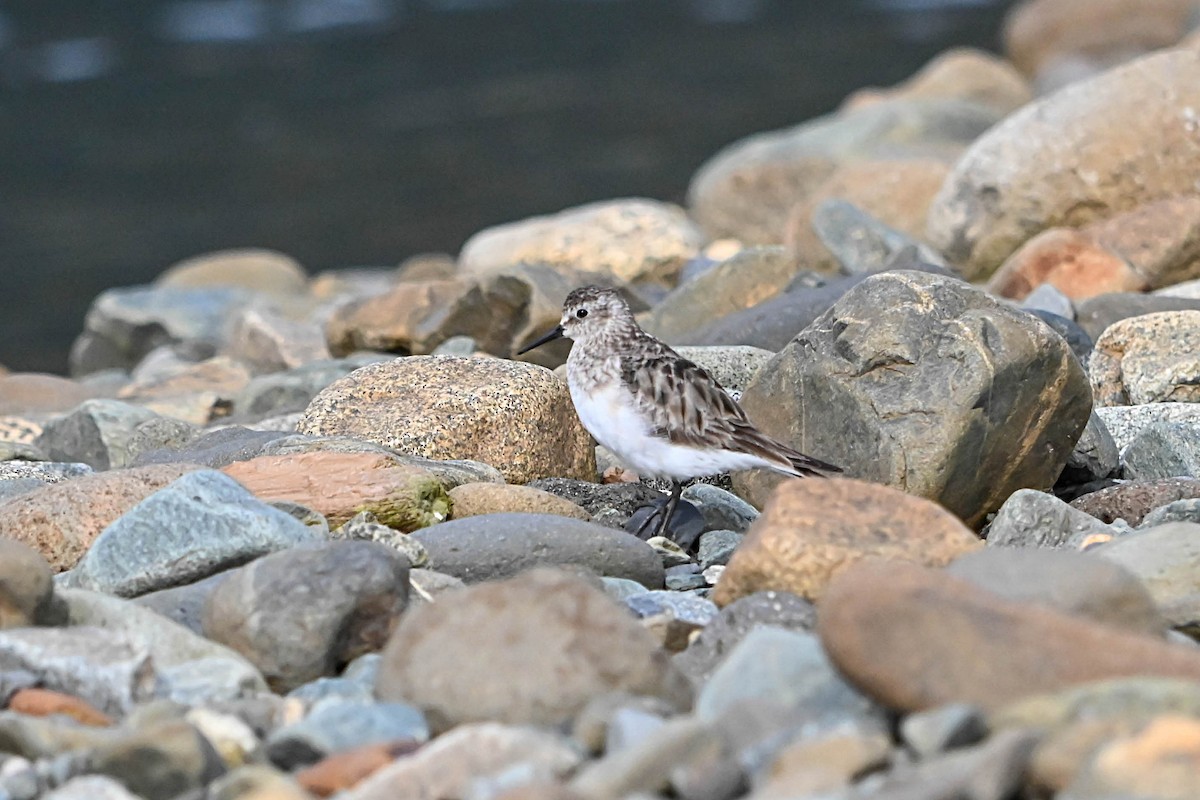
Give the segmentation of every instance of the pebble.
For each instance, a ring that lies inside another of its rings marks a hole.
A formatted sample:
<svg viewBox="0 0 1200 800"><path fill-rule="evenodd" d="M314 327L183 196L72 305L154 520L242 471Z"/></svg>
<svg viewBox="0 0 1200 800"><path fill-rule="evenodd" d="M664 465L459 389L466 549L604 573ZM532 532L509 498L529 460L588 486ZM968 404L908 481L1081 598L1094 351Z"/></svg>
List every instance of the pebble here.
<svg viewBox="0 0 1200 800"><path fill-rule="evenodd" d="M759 511L736 495L721 488L707 483L694 483L683 490L681 498L693 504L704 518L705 531L728 530L743 534L759 515Z"/></svg>
<svg viewBox="0 0 1200 800"><path fill-rule="evenodd" d="M1029 489L1022 489L1013 493L999 509L986 531L988 547L1005 547L1016 548L1041 547L1079 549L1082 543L1095 534L1115 535L1117 531L1090 514L1073 507L1050 494Z"/></svg>
<svg viewBox="0 0 1200 800"><path fill-rule="evenodd" d="M117 519L98 536L75 570L76 586L128 597L192 582L270 552L320 540L319 536L294 518L259 501L232 478L213 470L200 470L187 474L151 495Z"/></svg>
<svg viewBox="0 0 1200 800"><path fill-rule="evenodd" d="M952 703L923 712L906 715L901 723L900 732L903 742L918 758L923 759L948 750L975 744L985 738L988 732L987 722L981 710L971 705Z"/></svg>

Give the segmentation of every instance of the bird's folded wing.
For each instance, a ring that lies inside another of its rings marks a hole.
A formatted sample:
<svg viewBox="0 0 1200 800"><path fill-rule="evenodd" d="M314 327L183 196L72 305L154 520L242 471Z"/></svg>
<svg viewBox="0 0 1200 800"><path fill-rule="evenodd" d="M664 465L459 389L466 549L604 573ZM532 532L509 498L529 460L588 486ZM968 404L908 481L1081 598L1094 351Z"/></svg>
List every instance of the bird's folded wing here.
<svg viewBox="0 0 1200 800"><path fill-rule="evenodd" d="M745 413L711 375L693 362L673 354L644 357L624 356L621 360L622 380L638 408L651 422L651 430L673 443L697 446L723 446L728 437L747 423Z"/></svg>

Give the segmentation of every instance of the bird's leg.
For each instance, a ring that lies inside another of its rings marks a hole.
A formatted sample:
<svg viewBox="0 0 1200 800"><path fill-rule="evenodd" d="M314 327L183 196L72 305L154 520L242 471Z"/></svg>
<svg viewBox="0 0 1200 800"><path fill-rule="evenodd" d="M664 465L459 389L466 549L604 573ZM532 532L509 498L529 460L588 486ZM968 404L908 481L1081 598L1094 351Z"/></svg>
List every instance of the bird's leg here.
<svg viewBox="0 0 1200 800"><path fill-rule="evenodd" d="M662 510L663 517L657 528L655 536L666 536L671 519L674 514L680 500L682 488L682 482L675 479L672 483L672 490L669 498L665 506Z"/></svg>
<svg viewBox="0 0 1200 800"><path fill-rule="evenodd" d="M635 531L631 531L634 535L640 538L655 519L662 515L653 536L664 536L680 499L682 488L682 483L678 481L673 481L671 495L664 501L660 500L655 509L646 515Z"/></svg>

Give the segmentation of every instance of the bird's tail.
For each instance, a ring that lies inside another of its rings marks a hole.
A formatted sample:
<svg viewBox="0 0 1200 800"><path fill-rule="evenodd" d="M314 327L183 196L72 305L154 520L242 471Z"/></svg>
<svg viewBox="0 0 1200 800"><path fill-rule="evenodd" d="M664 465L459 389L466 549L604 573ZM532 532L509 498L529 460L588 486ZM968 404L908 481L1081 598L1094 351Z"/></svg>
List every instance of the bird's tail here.
<svg viewBox="0 0 1200 800"><path fill-rule="evenodd" d="M764 459L774 471L799 477L820 477L844 472L841 467L804 454L776 440L749 426L738 431L739 444L744 451L750 452Z"/></svg>

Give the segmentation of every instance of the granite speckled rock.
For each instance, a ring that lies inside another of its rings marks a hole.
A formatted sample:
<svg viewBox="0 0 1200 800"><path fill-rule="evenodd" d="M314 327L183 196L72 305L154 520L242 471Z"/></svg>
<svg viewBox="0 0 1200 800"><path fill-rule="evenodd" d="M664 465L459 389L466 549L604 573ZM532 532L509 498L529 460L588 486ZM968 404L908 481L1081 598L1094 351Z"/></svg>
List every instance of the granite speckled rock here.
<svg viewBox="0 0 1200 800"><path fill-rule="evenodd" d="M333 383L314 398L297 428L300 433L319 435L354 435L400 452L436 459L468 459L486 462L499 469L510 483L521 483L548 476L594 479L596 467L592 440L576 416L566 384L541 367L496 359L473 359L444 356L420 356L366 366Z"/></svg>
<svg viewBox="0 0 1200 800"><path fill-rule="evenodd" d="M1130 318L1114 323L1097 339L1089 363L1089 371L1096 405L1101 406L1171 402L1200 402L1200 341L1200 311L1168 311Z"/></svg>

